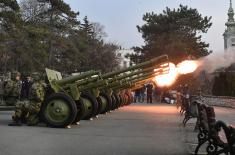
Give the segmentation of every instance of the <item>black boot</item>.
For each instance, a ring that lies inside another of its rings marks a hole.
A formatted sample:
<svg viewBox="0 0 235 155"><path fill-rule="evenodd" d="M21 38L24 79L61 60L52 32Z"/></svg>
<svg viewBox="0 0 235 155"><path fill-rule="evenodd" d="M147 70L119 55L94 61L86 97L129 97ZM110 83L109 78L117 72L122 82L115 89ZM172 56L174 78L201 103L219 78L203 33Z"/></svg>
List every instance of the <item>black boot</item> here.
<svg viewBox="0 0 235 155"><path fill-rule="evenodd" d="M15 119L12 123L8 124L8 126L22 126L20 119Z"/></svg>

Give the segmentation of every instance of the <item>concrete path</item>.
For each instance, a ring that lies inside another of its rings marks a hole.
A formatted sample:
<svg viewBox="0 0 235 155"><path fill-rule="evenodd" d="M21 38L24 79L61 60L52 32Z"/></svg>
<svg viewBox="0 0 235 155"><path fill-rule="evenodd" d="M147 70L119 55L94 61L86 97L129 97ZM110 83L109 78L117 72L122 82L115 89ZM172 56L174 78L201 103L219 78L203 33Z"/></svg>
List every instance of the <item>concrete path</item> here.
<svg viewBox="0 0 235 155"><path fill-rule="evenodd" d="M25 126L19 127L11 127L7 126L11 117L10 112L0 112L0 155L186 155L187 153L186 147L184 143L182 129L180 125L180 118L175 106L159 104L148 105L144 104L133 104L133 105L126 107L106 115L101 116L97 119L92 121L81 121L80 126L73 126L72 129L57 129L42 127L29 127Z"/></svg>

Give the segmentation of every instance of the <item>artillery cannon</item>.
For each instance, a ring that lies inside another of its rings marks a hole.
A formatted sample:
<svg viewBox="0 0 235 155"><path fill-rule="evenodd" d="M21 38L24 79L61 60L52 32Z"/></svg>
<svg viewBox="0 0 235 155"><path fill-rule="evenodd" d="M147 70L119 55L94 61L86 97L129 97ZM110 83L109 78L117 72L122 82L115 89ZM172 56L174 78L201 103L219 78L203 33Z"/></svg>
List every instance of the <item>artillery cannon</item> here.
<svg viewBox="0 0 235 155"><path fill-rule="evenodd" d="M136 65L121 70L108 73L98 76L86 79L81 80L76 83L78 83L80 87L85 87L87 92L88 91L97 99L98 103L98 107L97 114L102 113L100 114L105 113L109 111L114 110L120 107L122 100L120 96L115 93L113 93L112 87L116 86L121 85L122 81L120 80L124 80L133 76L135 76L147 72L145 73L150 72L157 68L161 67L162 69L162 62L164 65L168 60L168 56L164 55ZM92 83L100 83L97 81L102 81L102 80L108 83L107 85L102 85L104 86L98 87L97 85L93 85L96 87L90 87L90 91L87 85L89 85ZM84 90L79 89L82 91Z"/></svg>
<svg viewBox="0 0 235 155"><path fill-rule="evenodd" d="M154 69L159 68L164 68L169 66L167 65L164 66L163 64L168 64L168 59L167 55L163 55L163 56L158 57L142 63L117 71L104 74L105 75L101 75L101 78L106 79L107 79L108 83L108 85L101 88L102 95L103 94L105 94L106 98L106 102L108 102L108 101L112 103L110 107L111 109L109 110L113 110L118 108L123 105L124 97L119 95L121 94L117 91L114 91L113 88L120 86L121 86L130 78L134 76L138 76L144 73L148 73L153 71ZM130 99L132 95L131 95L130 91L128 91L129 92L128 94L130 97ZM93 80L95 79L91 79L91 81Z"/></svg>
<svg viewBox="0 0 235 155"><path fill-rule="evenodd" d="M133 100L133 96L131 94L132 91L136 89L141 88L143 85L144 84L151 80L156 76L160 74L164 74L168 73L166 69L170 69L166 67L168 66L162 66L165 68L161 68L165 71L163 72L159 70L149 70L149 72L144 72L140 75L139 76L135 76L125 80L126 81L121 84L123 85L119 85L113 88L113 91L117 94L123 99L123 104L122 102L121 106L129 105Z"/></svg>
<svg viewBox="0 0 235 155"><path fill-rule="evenodd" d="M53 70L47 69L46 70L47 77L48 81L48 87L46 91L46 95L45 99L42 104L40 111L40 119L44 122L49 126L54 127L65 127L82 119L89 119L96 116L101 113L105 113L109 111L131 103L132 96L129 89L132 85L129 83L137 82L139 78L146 78L151 75L158 71L152 71L156 68L160 67L165 68L160 66L168 61L168 57L164 55L136 65L127 68L112 72L101 75L99 71L90 71L82 73L78 75L70 76L66 78L62 78L61 73Z"/></svg>
<svg viewBox="0 0 235 155"><path fill-rule="evenodd" d="M113 72L108 73L101 75L99 71L90 71L77 75L68 77L63 79L60 72L54 71L46 68L47 77L50 86L46 94L46 98L42 105L40 112L41 119L49 126L54 127L65 127L82 119L89 119L96 116L101 113L105 113L111 110L113 110L127 103L126 99L122 96L116 88L119 85L124 85L125 81L132 80L136 78L140 75L147 75L153 74L153 69L163 63L168 62L168 57L164 55L136 65L128 68ZM131 98L130 92L128 97ZM144 76L141 78L147 78Z"/></svg>
<svg viewBox="0 0 235 155"><path fill-rule="evenodd" d="M130 104L131 103L133 99L130 89L129 89L134 83L139 82L142 80L148 80L151 78L155 77L156 75L163 74L169 71L169 66L167 60L169 59L166 59L165 62L153 65L153 66L145 68L135 70L128 73L125 73L115 77L109 80L110 83L106 86L104 86L100 89L105 92L106 92L111 95L111 97L115 98L116 102L117 102L116 105L113 105L112 110L113 110L121 106ZM128 102L127 99L126 99L128 96Z"/></svg>
<svg viewBox="0 0 235 155"><path fill-rule="evenodd" d="M65 127L69 125L82 119L86 119L92 117L91 115L97 110L97 104L92 100L95 100L91 94L85 93L80 92L78 84L75 82L88 77L100 74L100 72L96 71L90 71L83 73L79 75L72 76L62 79L61 73L50 69L46 69L47 77L50 85L50 89L47 93L46 98L42 105L40 113L42 120L48 125L54 127Z"/></svg>

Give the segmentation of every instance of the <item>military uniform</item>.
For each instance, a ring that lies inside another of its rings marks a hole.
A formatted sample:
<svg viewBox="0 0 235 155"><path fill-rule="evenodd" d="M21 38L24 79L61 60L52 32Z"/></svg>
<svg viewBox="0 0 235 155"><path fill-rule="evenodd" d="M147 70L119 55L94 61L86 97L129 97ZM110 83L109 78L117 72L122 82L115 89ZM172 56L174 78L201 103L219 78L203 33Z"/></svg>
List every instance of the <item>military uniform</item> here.
<svg viewBox="0 0 235 155"><path fill-rule="evenodd" d="M39 116L38 116L41 106L42 103L44 99L45 91L44 89L45 85L42 81L39 80L39 77L36 77L36 74L34 78L33 76L34 81L29 91L29 100L26 100L17 102L16 107L16 109L14 115L13 114L12 119L15 121L13 122L18 122L19 120L23 123L25 123L30 126L35 125L39 123Z"/></svg>
<svg viewBox="0 0 235 155"><path fill-rule="evenodd" d="M11 106L15 105L18 100L19 100L20 96L21 88L21 84L20 80L15 77L19 76L20 78L20 73L18 72L13 72L11 75L11 79L7 81L6 82L5 86L4 87L4 96L6 104L7 105Z"/></svg>

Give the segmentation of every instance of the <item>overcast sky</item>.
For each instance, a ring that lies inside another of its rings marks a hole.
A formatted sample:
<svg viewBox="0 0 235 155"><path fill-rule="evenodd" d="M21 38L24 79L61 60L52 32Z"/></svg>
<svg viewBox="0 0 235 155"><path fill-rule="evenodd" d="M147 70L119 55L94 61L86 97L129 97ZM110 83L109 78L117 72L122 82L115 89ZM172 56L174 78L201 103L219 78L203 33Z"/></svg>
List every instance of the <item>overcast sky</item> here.
<svg viewBox="0 0 235 155"><path fill-rule="evenodd" d="M83 18L86 14L92 22L98 22L105 26L105 30L108 35L107 40L118 43L125 48L129 48L133 46L139 46L143 44L143 41L141 37L136 28L136 25L140 25L143 24L142 17L146 12L155 12L159 13L167 7L173 8L177 8L180 4L187 5L193 8L197 8L200 13L205 16L212 16L213 25L207 34L204 35L204 40L210 44L210 48L214 51L223 51L223 34L225 29L225 25L224 25L227 20L227 14L229 6L229 0L64 0L71 5L72 9L80 12L80 17ZM235 6L235 0L234 2L234 8Z"/></svg>

